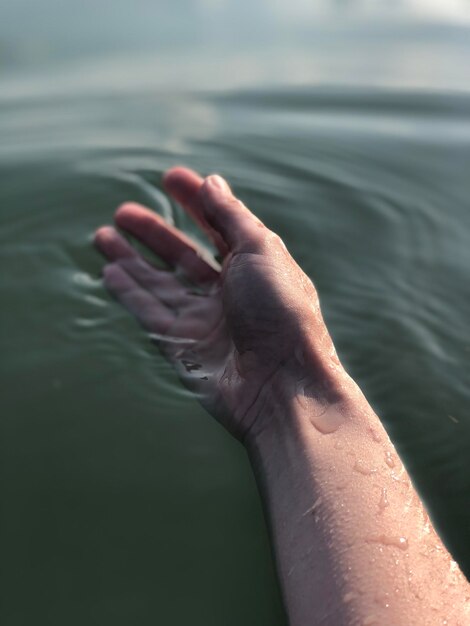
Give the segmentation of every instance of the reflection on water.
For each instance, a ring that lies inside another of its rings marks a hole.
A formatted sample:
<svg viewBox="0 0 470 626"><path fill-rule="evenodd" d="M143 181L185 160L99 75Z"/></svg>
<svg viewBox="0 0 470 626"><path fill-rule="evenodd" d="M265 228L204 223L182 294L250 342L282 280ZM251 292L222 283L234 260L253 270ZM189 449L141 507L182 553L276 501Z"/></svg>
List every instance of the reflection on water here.
<svg viewBox="0 0 470 626"><path fill-rule="evenodd" d="M235 25L247 22L242 3L185 2L184 20L171 3L134 3L161 16L154 32L169 24L182 23L173 38L137 50L134 23L129 17L129 40L118 55L109 41L124 28L117 6L139 20L126 2L117 2L100 48L96 41L109 13L99 13L88 31L90 58L77 53L83 27L70 4L67 23L62 3L49 0L41 6L57 16L42 33L63 55L46 54L36 60L4 54L0 81L0 253L3 271L2 334L2 496L3 623L61 624L284 624L257 494L243 451L198 407L140 329L102 290L99 274L101 262L89 244L94 227L110 220L116 204L131 198L147 204L197 237L194 228L160 190L160 174L174 163L185 163L205 173L217 170L228 177L237 192L282 238L318 286L325 314L341 356L382 417L455 556L470 571L468 492L469 382L468 378L470 291L468 277L470 125L469 69L462 61L470 48L464 2L450 3L446 16L436 14L437 3L405 3L403 11L384 18L367 10L367 3L325 3L312 19L308 3L296 2L287 22L283 3L259 4L255 25L267 14L263 37L245 32L242 51L233 32L225 47L213 34L230 13ZM33 39L36 4L8 1L0 39L22 18L25 37ZM205 47L188 35L200 15L212 16Z"/></svg>

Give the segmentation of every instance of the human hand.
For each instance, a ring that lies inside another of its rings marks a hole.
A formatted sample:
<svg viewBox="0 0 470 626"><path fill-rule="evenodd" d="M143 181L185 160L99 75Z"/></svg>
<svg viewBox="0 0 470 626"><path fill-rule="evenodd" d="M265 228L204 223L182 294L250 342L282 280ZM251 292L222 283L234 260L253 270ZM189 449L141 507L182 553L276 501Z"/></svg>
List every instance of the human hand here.
<svg viewBox="0 0 470 626"><path fill-rule="evenodd" d="M232 193L225 181L218 176L210 176L204 180L193 171L183 168L172 168L164 176L164 185L169 194L180 203L214 243L223 259L222 268L179 230L168 224L157 214L137 204L127 203L118 208L114 220L118 227L143 243L171 267L168 271L153 267L111 226L100 227L95 236L96 246L109 261L103 272L105 286L138 320L151 334L168 360L174 365L183 383L196 393L201 403L231 432L241 440L265 427L267 419L262 410L269 389L280 386L289 394L307 393L325 403L334 392L334 373L342 371L321 315L315 288L290 255L279 237L262 224Z"/></svg>

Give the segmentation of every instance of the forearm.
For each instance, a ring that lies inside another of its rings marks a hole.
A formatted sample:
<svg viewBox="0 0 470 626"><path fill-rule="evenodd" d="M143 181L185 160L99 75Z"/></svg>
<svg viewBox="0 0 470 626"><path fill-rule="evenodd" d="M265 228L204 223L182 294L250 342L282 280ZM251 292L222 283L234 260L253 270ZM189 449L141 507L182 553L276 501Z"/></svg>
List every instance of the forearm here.
<svg viewBox="0 0 470 626"><path fill-rule="evenodd" d="M259 402L269 419L263 421L267 426L248 439L247 446L264 501L274 545L279 577L291 626L371 624L417 625L436 624L463 625L469 623L469 589L466 581L438 538L420 501L387 435L363 396L348 376L344 375L338 402L326 406L289 383L268 385Z"/></svg>

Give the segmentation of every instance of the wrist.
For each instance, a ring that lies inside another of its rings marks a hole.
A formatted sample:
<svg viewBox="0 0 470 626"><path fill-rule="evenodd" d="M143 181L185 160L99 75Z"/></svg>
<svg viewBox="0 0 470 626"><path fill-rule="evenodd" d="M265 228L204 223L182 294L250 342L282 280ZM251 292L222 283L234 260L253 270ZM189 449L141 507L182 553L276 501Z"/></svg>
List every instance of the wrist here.
<svg viewBox="0 0 470 626"><path fill-rule="evenodd" d="M263 385L256 401L250 410L251 416L249 420L252 426L243 439L248 449L263 448L263 442L274 437L298 439L305 432L312 432L315 436L332 435L338 430L349 426L348 422L355 421L354 415L359 416L368 405L360 390L339 363L318 362L314 360L283 367L267 380Z"/></svg>

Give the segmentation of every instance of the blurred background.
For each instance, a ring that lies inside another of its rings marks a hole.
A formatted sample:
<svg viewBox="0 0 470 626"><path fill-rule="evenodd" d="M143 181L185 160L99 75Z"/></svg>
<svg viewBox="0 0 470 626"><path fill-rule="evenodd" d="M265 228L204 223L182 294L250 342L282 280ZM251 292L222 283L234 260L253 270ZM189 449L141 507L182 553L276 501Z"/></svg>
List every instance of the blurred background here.
<svg viewBox="0 0 470 626"><path fill-rule="evenodd" d="M83 0L79 3L63 0L3 0L0 27L0 68L5 77L10 74L15 85L20 73L34 72L35 82L48 78L47 87L56 90L110 89L129 90L149 84L163 88L231 88L266 85L362 85L424 87L461 89L469 73L466 56L468 52L469 4L468 0L323 0L294 0L288 3L277 0Z"/></svg>
<svg viewBox="0 0 470 626"><path fill-rule="evenodd" d="M0 614L3 626L108 624L119 625L270 626L285 624L259 499L244 451L195 403L137 325L104 293L100 279L101 261L90 243L94 228L111 220L114 207L129 198L145 203L197 238L193 225L161 191L161 172L177 163L225 175L240 196L283 240L318 287L326 319L341 357L381 417L447 545L464 570L470 574L470 367L470 282L467 275L470 262L470 3L466 0L251 0L3 0L0 9L0 246L2 297L0 332L2 339L0 437L0 553Z"/></svg>

